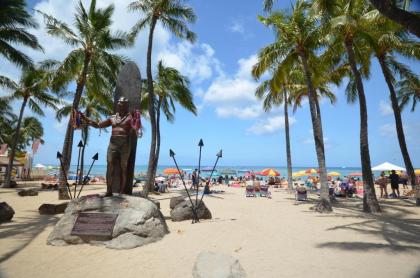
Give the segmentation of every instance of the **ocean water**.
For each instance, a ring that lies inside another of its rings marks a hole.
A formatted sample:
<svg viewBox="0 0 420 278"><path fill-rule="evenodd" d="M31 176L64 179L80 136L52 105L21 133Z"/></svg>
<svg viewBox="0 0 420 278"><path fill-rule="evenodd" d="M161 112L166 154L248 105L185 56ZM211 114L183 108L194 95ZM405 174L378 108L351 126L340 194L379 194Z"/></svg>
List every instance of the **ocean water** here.
<svg viewBox="0 0 420 278"><path fill-rule="evenodd" d="M215 172L213 173L213 177L220 175L219 171L223 171L225 169L231 169L237 171L237 176L242 176L249 170L256 172L260 171L267 168L272 168L280 172L280 176L287 177L287 167L263 166L221 166L216 168ZM355 172L361 172L361 168L357 167L329 167L326 172L339 172L342 177ZM106 172L106 165L94 165L92 169L90 174L94 176L105 176ZM147 173L147 165L136 165L135 170L135 176ZM191 173L198 166L184 165L179 168L186 171L187 173ZM167 168L175 168L175 165L163 165L158 167L157 172L158 175L163 174L163 170ZM318 169L315 167L293 167L293 172L304 170L309 168L313 168ZM202 171L201 176L205 177L210 175L210 171ZM76 172L76 165L72 165L70 169L71 172ZM212 166L204 166L200 169L207 169L212 168ZM88 169L88 167L85 168L85 174ZM227 174L230 176L236 176L233 174Z"/></svg>

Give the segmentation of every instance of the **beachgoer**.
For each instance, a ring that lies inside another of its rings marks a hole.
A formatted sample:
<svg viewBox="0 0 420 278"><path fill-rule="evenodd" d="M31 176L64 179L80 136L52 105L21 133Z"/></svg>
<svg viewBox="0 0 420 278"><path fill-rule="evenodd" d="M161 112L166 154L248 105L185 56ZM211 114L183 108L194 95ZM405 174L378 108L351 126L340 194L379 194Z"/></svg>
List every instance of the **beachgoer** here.
<svg viewBox="0 0 420 278"><path fill-rule="evenodd" d="M380 190L381 192L380 194L381 198L388 198L387 187L388 182L388 178L386 177L384 172L381 172L380 177L374 182L380 186ZM385 196L384 194L385 192Z"/></svg>
<svg viewBox="0 0 420 278"><path fill-rule="evenodd" d="M192 174L191 176L192 182L191 188L189 189L191 189L195 188L198 183L198 179L197 174L198 169L195 169Z"/></svg>
<svg viewBox="0 0 420 278"><path fill-rule="evenodd" d="M159 185L159 189L158 189L160 193L165 193L166 191L166 186L162 180Z"/></svg>
<svg viewBox="0 0 420 278"><path fill-rule="evenodd" d="M400 197L399 186L399 176L400 175L396 174L395 170L392 170L392 172L390 176L389 177L391 181L391 188L394 196L395 196L395 192L397 192L398 199Z"/></svg>

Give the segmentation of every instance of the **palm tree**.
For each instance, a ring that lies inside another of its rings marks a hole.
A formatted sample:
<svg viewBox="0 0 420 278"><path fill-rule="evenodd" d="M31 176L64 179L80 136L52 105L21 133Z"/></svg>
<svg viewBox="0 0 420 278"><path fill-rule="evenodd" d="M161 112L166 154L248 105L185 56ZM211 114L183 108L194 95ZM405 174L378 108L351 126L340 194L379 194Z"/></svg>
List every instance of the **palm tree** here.
<svg viewBox="0 0 420 278"><path fill-rule="evenodd" d="M43 116L44 113L40 106L41 105L55 109L57 108L56 106L60 101L52 95L48 93L49 82L48 73L38 68L28 68L23 71L22 76L19 83L11 82L9 88L14 91L10 97L14 99L21 99L22 103L15 130L13 137L14 138L11 144L11 153L9 157L9 162L6 171L4 187L10 187L11 171L16 152L16 148L19 141L21 129L21 125L25 108L28 104L33 113Z"/></svg>
<svg viewBox="0 0 420 278"><path fill-rule="evenodd" d="M4 97L0 98L0 131L1 129L0 136L0 144L8 144L8 138L13 132L12 123L16 120L16 116L13 112L13 110L11 106L10 105L10 98L7 98ZM0 75L0 84L2 79Z"/></svg>
<svg viewBox="0 0 420 278"><path fill-rule="evenodd" d="M410 39L402 28L384 17L381 16L374 20L376 24L372 24L369 32L364 33L365 38L379 63L390 93L390 97L393 110L397 135L401 151L408 175L414 189L416 185L416 177L413 165L407 148L403 126L401 117L401 113L395 88L395 80L394 75L398 75L409 80L414 80L417 78L415 74L409 70L406 66L398 62L394 54L397 53L405 56L409 58L415 58L420 59L420 46L417 42ZM416 202L420 205L420 199Z"/></svg>
<svg viewBox="0 0 420 278"><path fill-rule="evenodd" d="M352 75L351 78L354 82L353 88L356 90L360 108L360 153L364 184L363 210L366 212L381 212L380 207L376 197L370 158L368 135L368 119L365 93L362 79L362 75L358 67L358 60L367 65L370 59L369 55L362 55L363 51L358 48L357 41L362 33L371 24L370 20L375 14L371 7L363 0L342 0L330 1L328 7L318 3L326 0L315 1L314 7L318 8L318 14L323 16L323 28L329 31L332 38L330 49L334 49L339 44L343 45L345 49L345 55L350 66ZM364 70L368 70L367 66Z"/></svg>
<svg viewBox="0 0 420 278"><path fill-rule="evenodd" d="M255 94L259 99L263 99L263 107L266 112L271 110L272 106L279 106L283 103L284 107L285 132L286 148L287 166L288 172L288 189L291 190L293 189L292 173L292 161L291 156L290 137L289 124L288 107L291 102L289 92L285 89L288 84L287 77L284 70L274 72L272 79L264 81L256 90Z"/></svg>
<svg viewBox="0 0 420 278"><path fill-rule="evenodd" d="M413 13L407 11L412 0L397 0L399 1L391 0L370 0L371 3L385 16L391 20L395 22L400 24L406 28L413 34L420 38L420 18L417 14Z"/></svg>
<svg viewBox="0 0 420 278"><path fill-rule="evenodd" d="M17 151L21 152L25 151L26 148L31 145L31 143L37 139L39 139L43 145L44 141L42 137L44 134L44 130L41 122L35 117L24 117L21 124L19 140L17 144L16 149Z"/></svg>
<svg viewBox="0 0 420 278"><path fill-rule="evenodd" d="M90 6L87 11L81 1L79 2L75 16L74 31L66 24L45 13L40 12L44 17L48 34L63 40L74 48L62 62L52 61L48 61L45 66L54 67L56 70L52 88L57 91L68 85L71 81L76 81L76 88L72 104L72 109L77 110L84 90L86 86L92 86L97 93L111 80L116 80L117 74L126 59L110 52L130 46L133 43L131 37L122 31L111 32L112 18L115 6L111 5L103 9L96 8L96 0L91 0ZM69 120L63 146L63 163L66 171L70 168L74 131L71 120ZM68 197L64 184L62 172L59 193L59 199L67 199Z"/></svg>
<svg viewBox="0 0 420 278"><path fill-rule="evenodd" d="M287 69L294 65L301 65L305 78L309 93L309 99L310 111L314 135L315 144L320 173L321 187L321 199L316 208L319 211L331 211L332 209L329 197L329 191L327 181L325 158L324 142L322 128L322 123L316 110L316 92L313 83L312 75L310 67L308 63L310 57L315 56L314 51L319 49L322 45L321 39L322 37L321 31L316 25L316 21L312 18L308 16L308 4L303 1L298 0L292 8L291 14L287 14L283 12L275 13L266 18L260 16L260 20L267 25L274 27L277 34L277 41L271 44L260 51L257 64L253 67L253 74L258 78L263 75L266 71L274 67Z"/></svg>
<svg viewBox="0 0 420 278"><path fill-rule="evenodd" d="M158 164L160 149L161 138L160 127L160 117L162 111L168 121L172 123L175 119L175 115L176 110L175 103L179 103L185 110L192 112L195 116L197 113L197 109L193 101L193 96L189 88L189 81L186 77L181 75L178 70L170 67L165 67L162 61L159 61L158 66L157 75L155 79L154 91L158 98L156 108L156 131L157 136L156 141L157 142L156 149L156 154L154 163L155 167L154 172L156 172L156 168Z"/></svg>
<svg viewBox="0 0 420 278"><path fill-rule="evenodd" d="M26 10L25 0L2 0L0 3L0 54L4 56L9 61L21 67L27 67L32 65L32 59L28 56L13 46L14 45L23 45L36 50L42 50L42 48L38 42L37 38L26 30L30 28L37 28L37 25L30 14Z"/></svg>
<svg viewBox="0 0 420 278"><path fill-rule="evenodd" d="M152 67L152 59L153 37L155 28L157 23L161 22L163 27L167 28L179 38L194 42L196 38L196 34L189 30L187 24L195 22L196 16L192 8L184 5L184 1L176 0L138 0L133 2L129 5L129 9L133 11L140 11L143 16L136 24L133 28L133 36L148 25L149 27L149 32L147 56L147 79L149 100L148 104L148 108L151 126L151 143L148 168L148 180L142 195L146 196L154 184L155 174L155 170L158 166L153 163L157 161L156 157L157 135L157 123L155 107L155 100L153 84Z"/></svg>
<svg viewBox="0 0 420 278"><path fill-rule="evenodd" d="M411 111L414 112L416 108L417 102L420 102L420 79L418 78L404 78L397 83L398 98L400 103L400 109L404 109L409 103L411 99L412 104L411 107Z"/></svg>

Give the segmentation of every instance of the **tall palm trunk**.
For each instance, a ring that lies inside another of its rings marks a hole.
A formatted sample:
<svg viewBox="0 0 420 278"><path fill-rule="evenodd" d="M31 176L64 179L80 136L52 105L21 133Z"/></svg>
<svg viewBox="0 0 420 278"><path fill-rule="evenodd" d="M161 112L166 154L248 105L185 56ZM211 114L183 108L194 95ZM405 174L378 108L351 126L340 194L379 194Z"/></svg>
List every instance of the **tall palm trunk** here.
<svg viewBox="0 0 420 278"><path fill-rule="evenodd" d="M91 54L87 51L85 52L84 63L83 68L80 76L77 82L76 90L72 106L72 109L77 110L79 105L80 101L86 82L89 66L91 59ZM63 158L63 164L64 168L67 173L70 167L72 152L73 139L74 135L74 130L72 124L71 117L68 123L65 137L62 152ZM64 174L61 168L60 170L59 181L59 187L58 194L60 200L69 199L69 197L66 186L64 178Z"/></svg>
<svg viewBox="0 0 420 278"><path fill-rule="evenodd" d="M317 206L316 209L321 212L328 211L332 211L329 195L329 190L327 180L325 156L324 144L322 128L322 123L318 114L316 110L316 93L312 81L311 74L309 69L307 57L305 52L301 51L300 55L302 62L306 80L309 91L309 100L311 117L313 129L313 133L315 144L316 151L320 174L321 189L320 196L320 201Z"/></svg>
<svg viewBox="0 0 420 278"><path fill-rule="evenodd" d="M19 116L16 129L11 148L11 153L9 157L9 160L5 175L5 181L3 187L8 188L10 187L11 176L13 164L16 152L16 148L20 133L20 129L23 116L24 110L26 106L28 99L26 96L23 100L23 102L21 107Z"/></svg>
<svg viewBox="0 0 420 278"><path fill-rule="evenodd" d="M368 135L368 122L367 107L363 84L361 76L356 64L352 40L345 40L345 45L348 58L356 83L358 94L360 110L360 151L364 190L363 203L363 211L376 213L381 211L379 204L376 197L370 158Z"/></svg>
<svg viewBox="0 0 420 278"><path fill-rule="evenodd" d="M158 18L154 16L151 23L150 28L148 45L147 60L147 78L149 99L148 100L148 110L150 119L151 127L151 143L149 155L148 171L147 176L147 182L143 189L143 196L147 197L149 192L153 188L155 176L155 167L154 167L156 147L156 131L155 102L153 83L152 68L152 60L153 37L154 31Z"/></svg>
<svg viewBox="0 0 420 278"><path fill-rule="evenodd" d="M161 113L160 110L162 102L162 97L159 97L158 103L156 111L156 147L154 165L154 173L156 173L157 169L160 152L161 137L160 134L160 117Z"/></svg>
<svg viewBox="0 0 420 278"><path fill-rule="evenodd" d="M401 117L401 112L398 103L397 97L392 80L390 71L385 61L385 57L378 55L377 57L379 62L381 66L382 71L390 92L390 96L395 120L397 135L401 151L404 161L407 172L413 189L416 189L416 205L420 207L420 190L419 185L416 185L416 177L414 169L407 147L405 137L404 130Z"/></svg>
<svg viewBox="0 0 420 278"><path fill-rule="evenodd" d="M81 151L80 164L79 183L80 184L84 183L83 182L84 176L84 162L85 150L87 142L88 134L89 127L87 126L83 128L82 134L82 138L83 146ZM86 113L86 115L88 118L91 116Z"/></svg>
<svg viewBox="0 0 420 278"><path fill-rule="evenodd" d="M285 127L286 147L287 164L288 180L288 188L290 191L293 190L292 171L291 149L290 144L289 128L288 107L288 98L287 93L284 89L284 107Z"/></svg>

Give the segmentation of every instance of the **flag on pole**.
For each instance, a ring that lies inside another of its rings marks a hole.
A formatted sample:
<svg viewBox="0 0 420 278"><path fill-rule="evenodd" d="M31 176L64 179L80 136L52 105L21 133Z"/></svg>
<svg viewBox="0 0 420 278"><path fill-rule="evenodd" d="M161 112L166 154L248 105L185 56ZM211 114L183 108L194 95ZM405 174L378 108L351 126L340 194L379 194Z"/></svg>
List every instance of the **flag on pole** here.
<svg viewBox="0 0 420 278"><path fill-rule="evenodd" d="M2 155L6 153L8 146L8 144L2 144L0 147L0 155Z"/></svg>
<svg viewBox="0 0 420 278"><path fill-rule="evenodd" d="M37 140L34 140L32 146L32 150L33 154L36 154L37 151L41 142L39 139L35 139Z"/></svg>

